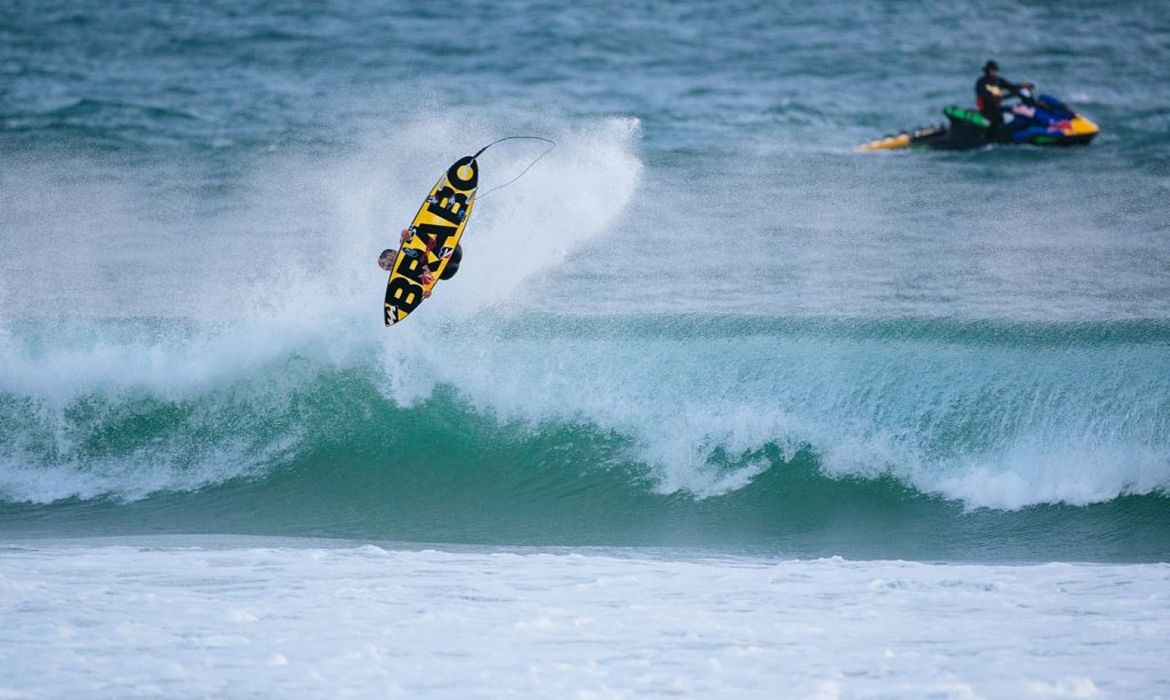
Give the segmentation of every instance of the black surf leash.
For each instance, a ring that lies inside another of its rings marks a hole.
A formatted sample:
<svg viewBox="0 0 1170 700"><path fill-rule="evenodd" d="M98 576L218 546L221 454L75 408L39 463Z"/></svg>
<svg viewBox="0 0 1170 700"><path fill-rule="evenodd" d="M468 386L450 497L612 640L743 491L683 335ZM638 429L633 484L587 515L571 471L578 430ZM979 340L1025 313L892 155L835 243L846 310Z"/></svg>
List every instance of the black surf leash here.
<svg viewBox="0 0 1170 700"><path fill-rule="evenodd" d="M510 136L498 139L484 146L471 157L473 163L480 155L493 146L502 142L512 140L531 140L540 141L550 145L522 171L515 177L503 184L495 187L482 194L477 194L477 199L481 199L493 192L513 184L525 174L543 158L556 147L556 141L542 137L526 135L519 135L515 136Z"/></svg>

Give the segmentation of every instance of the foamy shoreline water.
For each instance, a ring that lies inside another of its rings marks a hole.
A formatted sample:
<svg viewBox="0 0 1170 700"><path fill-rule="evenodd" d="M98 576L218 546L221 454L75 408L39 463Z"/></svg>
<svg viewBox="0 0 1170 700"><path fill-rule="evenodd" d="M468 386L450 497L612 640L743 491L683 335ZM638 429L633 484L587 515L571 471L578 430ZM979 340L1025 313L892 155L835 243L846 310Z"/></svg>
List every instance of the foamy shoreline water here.
<svg viewBox="0 0 1170 700"><path fill-rule="evenodd" d="M1047 564L1016 566L873 561L718 558L633 550L587 550L391 549L354 543L220 537L142 538L118 545L107 541L27 541L0 550L0 697L468 697L1017 698L1165 697L1170 691L1170 565Z"/></svg>

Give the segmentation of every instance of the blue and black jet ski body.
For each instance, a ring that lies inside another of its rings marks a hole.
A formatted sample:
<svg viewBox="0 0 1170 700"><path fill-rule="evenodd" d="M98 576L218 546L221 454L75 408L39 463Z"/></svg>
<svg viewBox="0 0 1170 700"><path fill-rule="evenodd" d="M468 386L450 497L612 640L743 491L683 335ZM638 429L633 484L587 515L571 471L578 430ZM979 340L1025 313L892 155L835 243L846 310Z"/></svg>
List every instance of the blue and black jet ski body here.
<svg viewBox="0 0 1170 700"><path fill-rule="evenodd" d="M893 150L907 148L928 148L938 150L969 150L993 144L1026 144L1046 146L1086 145L1100 132L1097 124L1071 109L1062 101L1047 95L1033 96L1029 90L1022 90L1016 103L1003 106L1003 124L993 128L990 120L978 111L954 106L946 107L943 112L949 123L903 132L859 145L855 150L864 151Z"/></svg>

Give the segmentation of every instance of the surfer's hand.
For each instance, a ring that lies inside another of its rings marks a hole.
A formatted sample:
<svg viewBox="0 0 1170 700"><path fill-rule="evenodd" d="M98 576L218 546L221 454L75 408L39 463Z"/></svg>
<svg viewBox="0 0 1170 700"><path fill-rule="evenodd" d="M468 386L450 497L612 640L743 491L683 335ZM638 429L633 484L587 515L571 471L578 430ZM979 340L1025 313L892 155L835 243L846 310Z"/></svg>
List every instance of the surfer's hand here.
<svg viewBox="0 0 1170 700"><path fill-rule="evenodd" d="M430 297L432 292L428 289L424 289L423 294L423 298L426 299Z"/></svg>
<svg viewBox="0 0 1170 700"><path fill-rule="evenodd" d="M406 243L410 241L413 236L408 229L403 229L401 233L400 238L402 243Z"/></svg>

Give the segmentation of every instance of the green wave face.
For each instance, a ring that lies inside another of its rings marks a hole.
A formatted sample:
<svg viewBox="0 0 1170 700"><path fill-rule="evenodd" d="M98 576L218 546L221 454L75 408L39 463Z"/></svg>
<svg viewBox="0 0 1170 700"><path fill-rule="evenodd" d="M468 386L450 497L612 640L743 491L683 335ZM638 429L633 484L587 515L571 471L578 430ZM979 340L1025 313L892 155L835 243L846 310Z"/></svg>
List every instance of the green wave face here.
<svg viewBox="0 0 1170 700"><path fill-rule="evenodd" d="M1170 328L1158 323L1046 325L893 321L833 321L668 317L591 320L531 315L511 320L487 317L460 327L419 325L387 342L379 335L339 351L337 333L271 340L256 352L257 328L206 329L155 322L102 324L69 335L36 323L15 329L5 340L0 389L0 519L6 532L23 536L136 532L222 532L503 544L680 546L817 555L924 558L1159 559L1170 549L1168 437L1170 416Z"/></svg>

